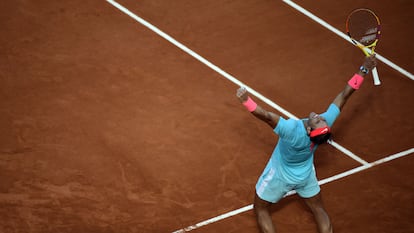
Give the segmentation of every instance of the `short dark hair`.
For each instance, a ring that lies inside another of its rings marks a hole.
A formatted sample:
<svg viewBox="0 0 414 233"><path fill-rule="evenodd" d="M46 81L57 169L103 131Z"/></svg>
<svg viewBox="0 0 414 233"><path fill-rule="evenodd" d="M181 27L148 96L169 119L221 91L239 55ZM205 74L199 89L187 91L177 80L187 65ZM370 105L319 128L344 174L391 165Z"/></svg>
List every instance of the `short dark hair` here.
<svg viewBox="0 0 414 233"><path fill-rule="evenodd" d="M332 134L329 131L328 133L320 135L314 136L315 137L310 137L310 139L313 143L317 144L321 144L325 143L330 139Z"/></svg>

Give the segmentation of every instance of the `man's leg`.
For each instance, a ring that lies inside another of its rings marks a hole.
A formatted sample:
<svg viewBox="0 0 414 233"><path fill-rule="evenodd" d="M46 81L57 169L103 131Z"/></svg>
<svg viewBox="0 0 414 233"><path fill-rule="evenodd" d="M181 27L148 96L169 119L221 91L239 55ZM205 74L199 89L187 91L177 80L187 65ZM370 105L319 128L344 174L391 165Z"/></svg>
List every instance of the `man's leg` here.
<svg viewBox="0 0 414 233"><path fill-rule="evenodd" d="M331 223L328 215L323 206L322 198L320 192L318 194L310 198L304 198L305 202L307 205L311 210L314 216L320 233L331 233L333 232Z"/></svg>
<svg viewBox="0 0 414 233"><path fill-rule="evenodd" d="M258 224L261 230L261 232L266 233L276 233L275 228L272 221L270 213L270 207L272 203L261 199L257 194L255 194L254 205L254 209L256 216Z"/></svg>

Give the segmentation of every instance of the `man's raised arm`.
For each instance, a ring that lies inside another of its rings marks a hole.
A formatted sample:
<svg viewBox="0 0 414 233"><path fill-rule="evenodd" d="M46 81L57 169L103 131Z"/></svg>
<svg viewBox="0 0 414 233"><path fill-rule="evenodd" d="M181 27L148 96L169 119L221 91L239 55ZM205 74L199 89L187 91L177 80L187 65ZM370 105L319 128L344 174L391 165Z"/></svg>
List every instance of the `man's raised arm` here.
<svg viewBox="0 0 414 233"><path fill-rule="evenodd" d="M280 117L278 114L271 112L267 111L260 106L255 103L248 95L246 88L242 87L240 87L237 91L236 95L239 99L242 104L246 107L246 109L259 119L267 123L270 127L275 128L278 122Z"/></svg>
<svg viewBox="0 0 414 233"><path fill-rule="evenodd" d="M340 92L336 97L333 102L340 109L342 109L348 99L352 94L355 90L359 89L359 88L364 80L364 78L369 72L371 70L376 66L376 60L375 55L371 55L373 56L366 57L358 72L349 80L343 91Z"/></svg>

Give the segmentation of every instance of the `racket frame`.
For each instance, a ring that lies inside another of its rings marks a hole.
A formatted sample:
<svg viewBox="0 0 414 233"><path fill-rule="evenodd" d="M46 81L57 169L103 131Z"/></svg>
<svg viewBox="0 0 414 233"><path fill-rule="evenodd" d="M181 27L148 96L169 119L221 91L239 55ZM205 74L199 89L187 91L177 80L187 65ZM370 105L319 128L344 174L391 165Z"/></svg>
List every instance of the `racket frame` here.
<svg viewBox="0 0 414 233"><path fill-rule="evenodd" d="M375 49L381 34L381 26L379 18L373 11L367 8L360 8L353 10L348 16L348 17L346 21L346 32L352 42L359 48L360 48L365 55L368 56L375 54ZM360 43L360 42L353 38L349 31L349 21L352 15L353 14L358 11L366 11L373 15L375 18L377 22L377 29L376 38L372 43L368 45L364 45ZM373 77L374 85L380 85L381 83L376 67L374 67L371 71Z"/></svg>

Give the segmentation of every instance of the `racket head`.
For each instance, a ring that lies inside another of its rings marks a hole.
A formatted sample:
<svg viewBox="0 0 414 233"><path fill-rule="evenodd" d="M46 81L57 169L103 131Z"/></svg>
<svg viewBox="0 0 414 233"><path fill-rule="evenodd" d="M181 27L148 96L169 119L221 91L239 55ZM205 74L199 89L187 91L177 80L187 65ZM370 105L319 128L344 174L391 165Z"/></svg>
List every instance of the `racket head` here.
<svg viewBox="0 0 414 233"><path fill-rule="evenodd" d="M346 22L346 32L355 44L364 46L365 47L371 47L372 50L376 45L381 34L381 27L379 17L371 10L367 8L359 8L352 11L348 16Z"/></svg>

